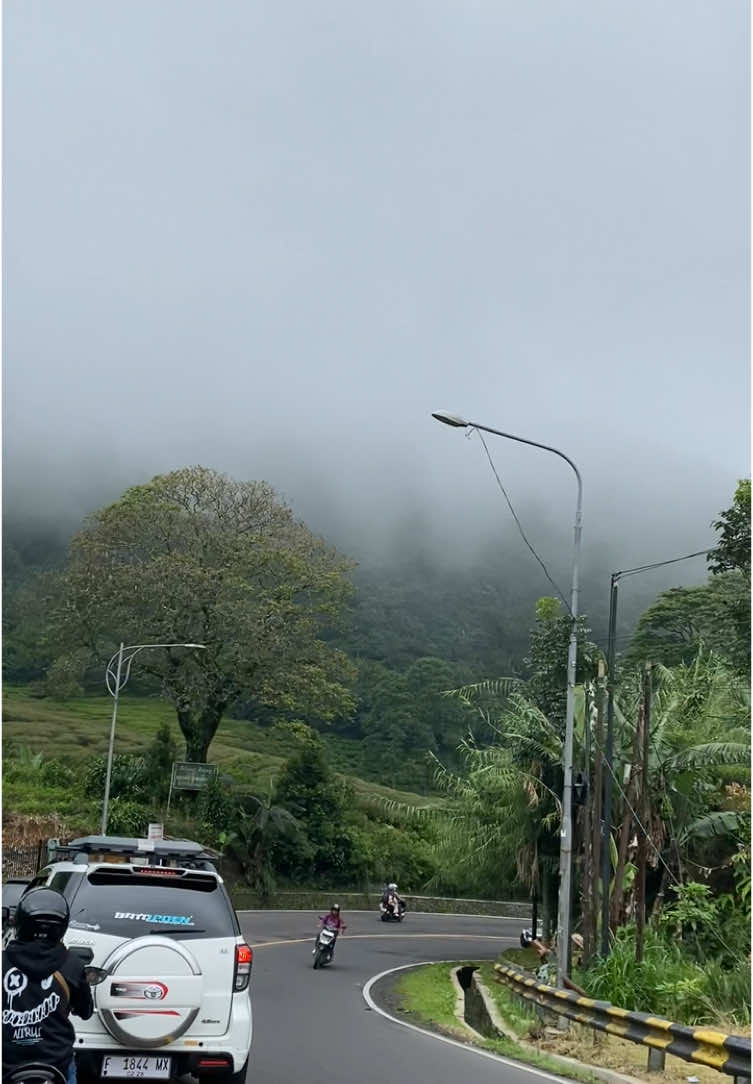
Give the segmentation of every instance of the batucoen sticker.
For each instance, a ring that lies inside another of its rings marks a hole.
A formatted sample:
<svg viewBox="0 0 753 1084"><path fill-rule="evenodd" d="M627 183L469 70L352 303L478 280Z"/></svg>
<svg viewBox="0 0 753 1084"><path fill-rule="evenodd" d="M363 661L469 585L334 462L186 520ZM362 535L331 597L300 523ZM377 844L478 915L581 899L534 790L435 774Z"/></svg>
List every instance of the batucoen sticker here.
<svg viewBox="0 0 753 1084"><path fill-rule="evenodd" d="M193 916L177 915L164 915L144 913L124 912L114 912L114 918L116 919L160 924L186 926L193 926Z"/></svg>

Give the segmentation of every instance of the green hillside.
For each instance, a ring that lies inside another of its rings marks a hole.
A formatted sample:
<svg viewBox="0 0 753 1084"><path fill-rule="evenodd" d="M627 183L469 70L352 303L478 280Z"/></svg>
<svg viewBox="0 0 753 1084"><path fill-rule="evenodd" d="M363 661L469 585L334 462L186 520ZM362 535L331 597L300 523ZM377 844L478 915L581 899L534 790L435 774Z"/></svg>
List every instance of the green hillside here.
<svg viewBox="0 0 753 1084"><path fill-rule="evenodd" d="M22 746L46 759L55 758L76 768L91 757L107 753L113 700L106 696L91 696L61 701L31 697L27 688L6 686L3 692L3 754ZM238 790L264 793L277 776L284 760L291 753L291 740L284 732L248 721L224 719L210 748L210 762L217 764L221 772L231 776ZM148 747L161 723L168 722L180 747L180 735L172 706L157 699L126 695L119 702L115 753L139 753ZM34 787L6 779L3 797L5 813L41 814L56 811L84 827L93 812L71 805L71 797L51 779L36 780ZM358 794L366 798L391 798L413 804L427 804L432 798L394 789L358 775L364 764L360 741L327 735L324 739L331 767L350 778Z"/></svg>

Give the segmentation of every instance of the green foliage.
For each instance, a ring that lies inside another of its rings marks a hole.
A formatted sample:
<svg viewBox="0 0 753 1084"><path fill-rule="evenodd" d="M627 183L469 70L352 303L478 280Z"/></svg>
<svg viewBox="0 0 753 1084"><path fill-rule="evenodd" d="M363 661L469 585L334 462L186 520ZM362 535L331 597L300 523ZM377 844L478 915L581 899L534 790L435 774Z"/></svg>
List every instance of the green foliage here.
<svg viewBox="0 0 753 1084"><path fill-rule="evenodd" d="M147 772L145 758L129 754L115 754L113 758L111 771L110 794L111 799L119 798L136 803L143 803L147 793ZM106 782L107 758L103 756L91 759L84 773L82 787L84 795L89 798L102 800Z"/></svg>
<svg viewBox="0 0 753 1084"><path fill-rule="evenodd" d="M150 814L142 801L132 800L122 796L113 797L108 806L108 830L109 834L141 838L145 836Z"/></svg>
<svg viewBox="0 0 753 1084"><path fill-rule="evenodd" d="M116 629L127 642L140 643L146 629L155 643L198 642L206 650L160 649L139 656L139 670L155 677L174 705L189 760L203 761L226 709L245 694L286 712L301 711L324 722L351 711L353 703L347 687L353 673L346 657L329 643L350 595L350 564L300 523L266 483L238 482L205 468L195 467L175 471L128 490L118 501L96 513L74 539L51 624L59 656L67 660L85 644L93 659L107 658L115 648L111 630Z"/></svg>
<svg viewBox="0 0 753 1084"><path fill-rule="evenodd" d="M751 479L744 479L739 481L734 497L733 505L721 513L719 519L712 524L720 535L719 541L708 557L709 568L716 574L731 570L739 570L750 580L751 562Z"/></svg>
<svg viewBox="0 0 753 1084"><path fill-rule="evenodd" d="M527 698L541 710L555 726L563 730L564 726L567 682L567 666L568 646L572 625L569 615L562 613L561 603L556 598L542 598L537 602L535 626L531 631L528 655L525 661L530 673L526 691ZM589 630L584 615L578 618L578 645L576 669L576 683L580 684L594 678L600 654L598 647L588 639Z"/></svg>
<svg viewBox="0 0 753 1084"><path fill-rule="evenodd" d="M5 754L3 770L4 781L15 781L36 784L41 787L47 786L62 787L73 784L75 778L74 773L69 765L56 758L47 758L40 752L36 753L26 745L10 745Z"/></svg>
<svg viewBox="0 0 753 1084"><path fill-rule="evenodd" d="M215 775L199 794L196 806L196 817L203 828L203 837L207 842L218 843L221 835L232 827L236 813L236 806L229 789Z"/></svg>
<svg viewBox="0 0 753 1084"><path fill-rule="evenodd" d="M445 695L457 675L458 670L439 658L419 658L401 673L365 659L359 666L356 694L358 705L355 716L345 726L347 733L361 736L364 761L377 776L395 784L429 779L429 772L422 769L428 750L454 759L454 751L467 725L467 714L463 705Z"/></svg>
<svg viewBox="0 0 753 1084"><path fill-rule="evenodd" d="M637 964L635 957L635 926L626 926L618 930L609 957L597 959L580 980L590 997L607 1001L626 1009L646 1012L691 1025L716 1024L722 1017L735 1024L744 1025L750 1022L750 961L744 957L738 959L733 967L725 969L719 962L699 964L689 957L679 944L651 926L646 930L643 961Z"/></svg>
<svg viewBox="0 0 753 1084"><path fill-rule="evenodd" d="M145 784L153 802L159 804L166 802L169 794L173 763L178 759L178 747L172 735L171 726L164 720L159 726L156 734L145 755Z"/></svg>
<svg viewBox="0 0 753 1084"><path fill-rule="evenodd" d="M712 898L711 888L707 885L695 882L688 882L674 886L674 899L660 913L659 926L668 936L673 936L686 943L689 950L704 957L709 950L718 948L717 932L719 909L717 902Z"/></svg>
<svg viewBox="0 0 753 1084"><path fill-rule="evenodd" d="M354 854L354 840L343 821L346 804L353 801L352 791L345 782L334 777L328 766L324 747L319 736L312 732L301 740L299 749L288 759L279 777L275 794L275 801L288 810L305 829L308 847L301 847L289 839L279 841L275 849L275 864L286 876L308 880L347 878L351 871Z"/></svg>
<svg viewBox="0 0 753 1084"><path fill-rule="evenodd" d="M641 617L624 661L629 666L648 660L670 667L690 663L703 648L712 650L742 673L750 672L750 583L740 571L729 571L713 576L703 585L685 588L673 588L660 594L655 602Z"/></svg>

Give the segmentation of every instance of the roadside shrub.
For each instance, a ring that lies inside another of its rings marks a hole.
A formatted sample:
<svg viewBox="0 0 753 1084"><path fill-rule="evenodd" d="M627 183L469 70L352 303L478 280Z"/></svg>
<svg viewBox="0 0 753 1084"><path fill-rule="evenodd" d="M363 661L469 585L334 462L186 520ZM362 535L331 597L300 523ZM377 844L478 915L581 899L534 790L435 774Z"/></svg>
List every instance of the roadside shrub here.
<svg viewBox="0 0 753 1084"><path fill-rule="evenodd" d="M143 802L133 801L123 797L115 797L110 800L108 808L108 834L142 838L146 835L147 824L150 818L150 812Z"/></svg>
<svg viewBox="0 0 753 1084"><path fill-rule="evenodd" d="M110 788L111 799L119 798L133 802L144 802L148 793L146 764L144 758L131 754L118 754L113 757ZM83 792L87 797L101 799L104 794L106 778L106 756L100 756L91 760L84 774L83 783ZM150 801L152 796L149 792Z"/></svg>
<svg viewBox="0 0 753 1084"><path fill-rule="evenodd" d="M695 967L684 960L677 945L666 941L657 931L649 928L645 931L644 960L639 964L635 958L635 927L631 925L618 929L609 957L599 958L584 975L583 984L590 997L608 1001L625 1009L671 1016L674 1003L672 993L682 981L695 973Z"/></svg>
<svg viewBox="0 0 753 1084"><path fill-rule="evenodd" d="M590 997L608 1001L622 1008L659 1015L688 1025L708 1025L726 1021L741 1026L750 1022L750 961L745 957L738 958L732 966L725 966L722 959L707 959L701 964L688 955L681 945L665 936L659 929L647 928L645 935L644 958L640 964L635 960L635 926L619 928L609 957L597 960L582 976L582 984Z"/></svg>
<svg viewBox="0 0 753 1084"><path fill-rule="evenodd" d="M196 808L196 818L201 825L204 842L208 842L210 836L212 845L221 842L220 837L229 831L233 825L238 815L238 805L227 788L215 777L210 779L206 787L200 794Z"/></svg>

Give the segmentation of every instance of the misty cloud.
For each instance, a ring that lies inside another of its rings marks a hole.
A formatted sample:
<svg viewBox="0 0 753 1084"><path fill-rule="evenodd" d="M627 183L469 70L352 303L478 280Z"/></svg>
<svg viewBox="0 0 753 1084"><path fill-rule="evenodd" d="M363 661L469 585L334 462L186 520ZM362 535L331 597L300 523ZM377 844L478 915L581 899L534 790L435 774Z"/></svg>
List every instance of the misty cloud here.
<svg viewBox="0 0 753 1084"><path fill-rule="evenodd" d="M71 522L134 483L189 462L271 481L313 526L369 560L408 544L448 560L463 560L498 540L503 560L527 560L478 442L433 423L429 412L442 408L561 447L580 464L585 484L584 540L591 577L711 543L710 520L730 499L736 478L749 473L748 306L749 15L744 4L605 5L593 0L563 7L540 2L388 3L376 11L335 0L328 5L140 0L127 4L26 0L4 7L6 239L5 470L6 515ZM566 466L546 454L491 439L490 448L518 509L558 575L567 582L574 486Z"/></svg>

